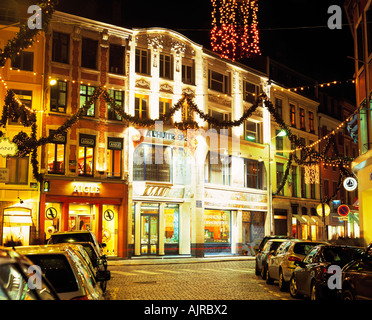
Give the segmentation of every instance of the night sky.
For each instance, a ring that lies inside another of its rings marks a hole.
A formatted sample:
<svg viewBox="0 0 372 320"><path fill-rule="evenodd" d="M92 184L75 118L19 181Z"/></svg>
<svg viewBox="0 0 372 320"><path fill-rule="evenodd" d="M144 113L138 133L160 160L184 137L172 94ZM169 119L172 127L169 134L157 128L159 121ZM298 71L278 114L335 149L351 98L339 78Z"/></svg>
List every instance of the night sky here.
<svg viewBox="0 0 372 320"><path fill-rule="evenodd" d="M348 22L343 10L342 30L330 30L327 26L327 22L330 16L327 12L329 5L339 5L343 9L343 0L259 0L259 24L261 49L262 53L288 66L321 82L349 79L353 77L354 69L354 62L346 56L353 56L353 42ZM58 10L130 28L153 27L163 27L173 29L183 34L192 40L210 49L209 38L209 31L211 27L211 0L203 0L172 1L168 0L146 1L114 0L59 0Z"/></svg>

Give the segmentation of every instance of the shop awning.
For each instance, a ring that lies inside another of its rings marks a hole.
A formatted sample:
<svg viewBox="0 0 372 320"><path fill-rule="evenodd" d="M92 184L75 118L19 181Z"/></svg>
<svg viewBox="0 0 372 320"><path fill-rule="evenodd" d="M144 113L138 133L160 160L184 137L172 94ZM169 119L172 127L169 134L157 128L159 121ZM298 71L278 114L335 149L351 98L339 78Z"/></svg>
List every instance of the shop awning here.
<svg viewBox="0 0 372 320"><path fill-rule="evenodd" d="M12 208L8 208L4 209L4 226L10 227L21 226L33 226L31 214L31 209L26 208L22 207L10 207Z"/></svg>
<svg viewBox="0 0 372 320"><path fill-rule="evenodd" d="M316 223L318 226L323 226L324 224L322 218L316 215L313 215L312 218Z"/></svg>
<svg viewBox="0 0 372 320"><path fill-rule="evenodd" d="M307 221L304 219L299 215L296 214L291 216L297 219L299 223L303 224L307 224Z"/></svg>
<svg viewBox="0 0 372 320"><path fill-rule="evenodd" d="M309 216L307 215L302 215L302 219L303 217L307 222L308 223L311 225L316 225L315 221Z"/></svg>

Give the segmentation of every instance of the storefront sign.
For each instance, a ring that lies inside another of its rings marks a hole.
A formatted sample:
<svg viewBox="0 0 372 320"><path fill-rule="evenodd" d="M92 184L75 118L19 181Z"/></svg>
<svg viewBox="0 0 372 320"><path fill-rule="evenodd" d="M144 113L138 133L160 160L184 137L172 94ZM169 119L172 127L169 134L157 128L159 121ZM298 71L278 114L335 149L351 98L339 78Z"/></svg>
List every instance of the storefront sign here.
<svg viewBox="0 0 372 320"><path fill-rule="evenodd" d="M158 138L160 138L166 140L176 140L177 137L177 140L182 140L184 139L184 135L182 134L177 135L173 133L167 132L158 131L148 130L146 134L147 137Z"/></svg>
<svg viewBox="0 0 372 320"><path fill-rule="evenodd" d="M123 148L123 140L122 138L118 138L108 137L108 149L115 150L122 150Z"/></svg>
<svg viewBox="0 0 372 320"><path fill-rule="evenodd" d="M10 156L14 156L18 151L17 143L16 145L14 142L9 142L9 138L0 138L0 155L2 155L4 157Z"/></svg>
<svg viewBox="0 0 372 320"><path fill-rule="evenodd" d="M104 219L107 221L111 221L113 220L115 215L113 211L111 209L107 209L109 210L106 210L103 214Z"/></svg>
<svg viewBox="0 0 372 320"><path fill-rule="evenodd" d="M80 134L79 137L79 145L82 146L91 147L95 147L95 145L96 137L93 135L84 134Z"/></svg>
<svg viewBox="0 0 372 320"><path fill-rule="evenodd" d="M0 168L0 181L1 183L5 183L9 182L9 169L7 168Z"/></svg>
<svg viewBox="0 0 372 320"><path fill-rule="evenodd" d="M55 208L51 207L47 209L46 208L46 212L45 215L48 220L52 220L56 218L57 216L57 210Z"/></svg>
<svg viewBox="0 0 372 320"><path fill-rule="evenodd" d="M100 184L90 183L73 183L73 188L74 186L73 193L86 193L86 194L90 193L99 194L100 192Z"/></svg>

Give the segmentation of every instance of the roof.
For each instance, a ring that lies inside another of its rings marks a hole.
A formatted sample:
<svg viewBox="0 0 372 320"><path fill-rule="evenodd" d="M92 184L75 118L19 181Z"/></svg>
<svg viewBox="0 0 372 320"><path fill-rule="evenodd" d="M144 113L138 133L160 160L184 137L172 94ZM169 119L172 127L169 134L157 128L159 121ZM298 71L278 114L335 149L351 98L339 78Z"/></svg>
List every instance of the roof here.
<svg viewBox="0 0 372 320"><path fill-rule="evenodd" d="M63 254L65 250L65 249L69 247L69 244L63 243L65 244L59 244L43 245L23 246L15 247L15 250L19 253L23 255L38 254Z"/></svg>

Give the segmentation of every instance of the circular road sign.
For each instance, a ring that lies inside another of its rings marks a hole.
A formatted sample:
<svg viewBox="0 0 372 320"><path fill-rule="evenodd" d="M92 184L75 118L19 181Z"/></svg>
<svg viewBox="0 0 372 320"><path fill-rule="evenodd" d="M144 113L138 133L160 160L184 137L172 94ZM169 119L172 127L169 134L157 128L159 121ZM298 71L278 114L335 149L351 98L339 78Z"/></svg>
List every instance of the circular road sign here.
<svg viewBox="0 0 372 320"><path fill-rule="evenodd" d="M356 179L352 177L348 177L344 180L343 184L344 188L348 191L354 191L357 187L358 184Z"/></svg>
<svg viewBox="0 0 372 320"><path fill-rule="evenodd" d="M344 217L348 215L350 211L349 207L346 205L341 205L338 207L338 211L339 215Z"/></svg>
<svg viewBox="0 0 372 320"><path fill-rule="evenodd" d="M317 212L319 216L323 216L323 211L322 204L319 204L316 209ZM325 216L328 216L330 213L330 209L329 205L325 203L324 206Z"/></svg>
<svg viewBox="0 0 372 320"><path fill-rule="evenodd" d="M47 209L45 214L47 219L50 220L52 220L56 218L57 216L57 210L53 207L51 207Z"/></svg>

